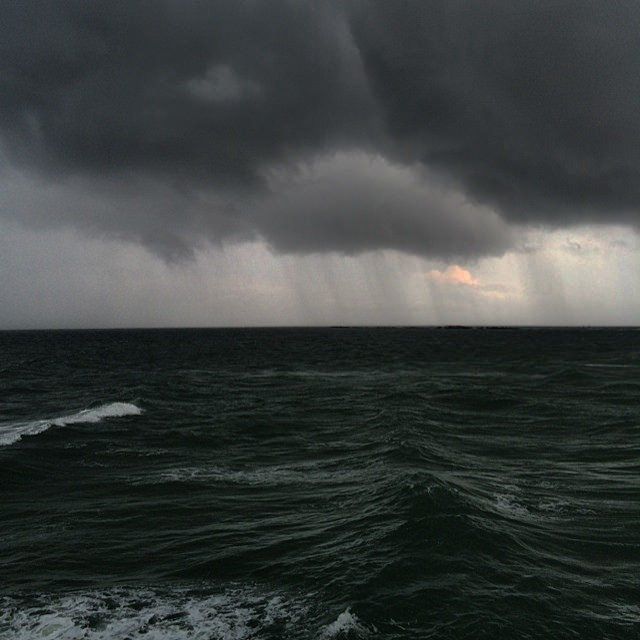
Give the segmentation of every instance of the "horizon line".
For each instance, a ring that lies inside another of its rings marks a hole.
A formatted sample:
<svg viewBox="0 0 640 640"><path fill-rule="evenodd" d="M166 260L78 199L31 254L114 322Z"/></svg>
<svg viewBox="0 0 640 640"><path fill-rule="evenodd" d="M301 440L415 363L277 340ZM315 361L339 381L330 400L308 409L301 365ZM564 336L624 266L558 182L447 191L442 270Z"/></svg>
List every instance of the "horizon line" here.
<svg viewBox="0 0 640 640"><path fill-rule="evenodd" d="M535 325L517 324L372 324L334 324L300 325L293 324L289 325L201 325L167 326L75 327L64 327L0 328L0 333L11 332L50 332L57 331L61 332L102 331L144 331L219 330L253 330L334 329L417 329L461 330L522 329L577 329L594 330L619 329L636 330L640 329L640 325L610 324L539 324Z"/></svg>

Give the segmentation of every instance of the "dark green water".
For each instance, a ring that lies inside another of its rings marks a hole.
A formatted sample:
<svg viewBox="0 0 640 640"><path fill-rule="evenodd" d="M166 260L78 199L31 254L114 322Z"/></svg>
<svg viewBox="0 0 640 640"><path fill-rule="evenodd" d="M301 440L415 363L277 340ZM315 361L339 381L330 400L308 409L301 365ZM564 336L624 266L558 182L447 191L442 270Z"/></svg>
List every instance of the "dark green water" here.
<svg viewBox="0 0 640 640"><path fill-rule="evenodd" d="M0 333L0 639L96 639L455 638L637 638L640 633L640 332L631 330L281 329Z"/></svg>

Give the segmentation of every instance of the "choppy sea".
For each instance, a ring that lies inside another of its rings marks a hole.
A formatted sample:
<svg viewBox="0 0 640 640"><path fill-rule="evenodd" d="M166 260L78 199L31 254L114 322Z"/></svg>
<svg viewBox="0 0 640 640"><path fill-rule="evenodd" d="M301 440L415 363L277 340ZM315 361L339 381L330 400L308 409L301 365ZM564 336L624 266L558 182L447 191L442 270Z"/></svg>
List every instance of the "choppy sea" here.
<svg viewBox="0 0 640 640"><path fill-rule="evenodd" d="M226 640L363 638L620 639L640 637L640 332L629 329L491 329L329 328L297 329L0 332L0 639Z"/></svg>

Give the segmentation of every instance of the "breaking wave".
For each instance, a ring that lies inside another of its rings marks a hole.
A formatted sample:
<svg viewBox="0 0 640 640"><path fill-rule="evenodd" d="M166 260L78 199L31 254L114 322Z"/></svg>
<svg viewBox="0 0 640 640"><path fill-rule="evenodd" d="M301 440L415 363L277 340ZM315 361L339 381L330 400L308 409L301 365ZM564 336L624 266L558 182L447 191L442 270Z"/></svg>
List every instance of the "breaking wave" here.
<svg viewBox="0 0 640 640"><path fill-rule="evenodd" d="M322 640L345 638L364 638L369 636L376 628L370 629L365 626L356 615L348 608L339 615L335 621L326 626L321 635Z"/></svg>
<svg viewBox="0 0 640 640"><path fill-rule="evenodd" d="M132 403L120 402L113 402L93 408L82 410L70 415L48 419L4 424L0 424L0 446L5 446L13 444L25 436L31 436L39 434L54 426L63 426L81 423L97 423L109 418L138 415L142 414L142 409Z"/></svg>

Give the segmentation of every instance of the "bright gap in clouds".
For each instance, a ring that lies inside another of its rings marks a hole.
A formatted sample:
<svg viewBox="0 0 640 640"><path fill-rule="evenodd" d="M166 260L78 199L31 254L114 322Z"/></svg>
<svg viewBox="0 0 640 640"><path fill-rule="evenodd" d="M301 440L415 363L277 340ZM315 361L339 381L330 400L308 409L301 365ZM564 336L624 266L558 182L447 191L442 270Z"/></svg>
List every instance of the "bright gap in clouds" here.
<svg viewBox="0 0 640 640"><path fill-rule="evenodd" d="M34 231L3 223L0 238L0 300L0 324L1 328L86 327L241 326L362 324L366 325L513 324L542 325L589 324L634 325L640 315L640 293L637 282L640 258L637 236L622 227L586 227L553 232L529 231L520 248L497 258L487 258L462 263L431 260L394 251L374 251L347 257L338 254L276 255L262 241L200 250L193 261L170 265L136 244L96 238L88 239L71 231Z"/></svg>

